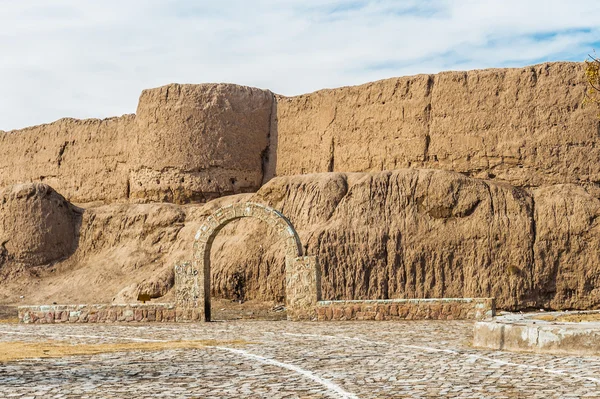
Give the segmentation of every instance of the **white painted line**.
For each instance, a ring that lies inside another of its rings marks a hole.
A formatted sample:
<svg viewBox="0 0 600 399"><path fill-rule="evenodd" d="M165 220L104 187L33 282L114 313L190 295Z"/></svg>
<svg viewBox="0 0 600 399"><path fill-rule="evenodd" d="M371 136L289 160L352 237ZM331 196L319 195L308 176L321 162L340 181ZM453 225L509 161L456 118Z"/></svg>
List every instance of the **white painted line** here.
<svg viewBox="0 0 600 399"><path fill-rule="evenodd" d="M322 385L327 388L330 392L335 393L337 397L344 399L359 399L357 396L344 390L338 385L329 380L324 379L309 371L294 365L277 361L273 359L267 358L247 352L243 350L225 347L215 346L213 348L230 352L262 363L275 366L289 370L305 376L305 377Z"/></svg>
<svg viewBox="0 0 600 399"><path fill-rule="evenodd" d="M328 380L324 379L309 371L294 365L267 358L241 350L220 346L209 346L206 348L213 348L233 353L258 361L262 363L271 365L290 370L300 374L326 387L330 392L335 393L337 397L344 399L360 399L359 397L342 389L340 386ZM0 333L19 335L34 335L38 336L42 335L50 337L92 338L106 339L129 340L145 342L171 342L167 340L160 340L139 338L125 337L98 336L90 335L74 335L66 334L56 335L35 333L21 332L14 332L0 331Z"/></svg>
<svg viewBox="0 0 600 399"><path fill-rule="evenodd" d="M600 384L600 379L592 377L571 373L564 370L547 368L545 367L517 363L500 360L474 354L462 353L458 351L449 349L442 349L422 346L399 344L393 344L393 346L408 348L409 349L416 349L428 352L446 353L464 357L471 359L476 359L507 366L530 369L540 370L547 373L561 376L590 381ZM376 345L392 346L390 343L381 341L371 341L353 337L328 335L310 334L288 333L283 332L277 334L301 337L324 339L351 340ZM496 353L503 353L497 350Z"/></svg>

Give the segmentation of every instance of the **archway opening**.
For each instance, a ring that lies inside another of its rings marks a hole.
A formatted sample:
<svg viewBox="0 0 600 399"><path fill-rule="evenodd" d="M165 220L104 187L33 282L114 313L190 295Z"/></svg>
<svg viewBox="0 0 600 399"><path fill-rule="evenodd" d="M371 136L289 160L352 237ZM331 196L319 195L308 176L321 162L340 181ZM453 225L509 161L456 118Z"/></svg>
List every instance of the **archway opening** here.
<svg viewBox="0 0 600 399"><path fill-rule="evenodd" d="M285 248L282 240L271 227L259 219L249 217L233 221L225 226L214 239L210 252L211 319L217 321L242 319L249 320L284 320L287 316L285 309Z"/></svg>
<svg viewBox="0 0 600 399"><path fill-rule="evenodd" d="M205 222L198 231L195 238L193 266L190 270L198 276L191 275L186 281L195 282L196 286L191 285L189 290L184 287L181 292L187 295L177 299L179 303L188 304L192 302L194 306L200 313L200 318L206 321L211 321L211 249L216 238L223 228L233 221L242 218L255 218L263 222L273 230L284 246L286 259L286 302L293 307L298 303L305 303L308 298L316 297L318 290L312 286L309 290L316 295L306 295L305 290L298 290L291 283L303 282L307 280L305 271L314 265L315 273L315 278L308 278L309 281L316 280L316 258L309 259L302 257L302 247L299 237L290 221L278 211L262 205L253 203L240 203L221 208L207 218ZM292 287L291 298L287 295L290 287ZM299 267L297 272L295 266Z"/></svg>

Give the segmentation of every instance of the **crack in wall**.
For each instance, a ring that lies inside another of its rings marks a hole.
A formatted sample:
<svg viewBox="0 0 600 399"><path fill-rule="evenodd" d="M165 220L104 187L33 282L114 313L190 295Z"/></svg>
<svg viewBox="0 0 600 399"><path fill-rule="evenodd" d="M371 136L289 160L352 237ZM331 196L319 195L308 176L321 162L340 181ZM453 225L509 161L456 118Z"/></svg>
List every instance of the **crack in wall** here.
<svg viewBox="0 0 600 399"><path fill-rule="evenodd" d="M428 162L429 160L429 151L431 143L431 120L433 91L435 82L435 75L428 75L428 79L426 85L425 97L428 97L429 101L425 108L424 112L426 131L424 146L423 157L423 163ZM402 115L404 120L404 108L402 108Z"/></svg>
<svg viewBox="0 0 600 399"><path fill-rule="evenodd" d="M272 102L269 118L267 137L267 144L261 153L261 162L262 184L263 185L276 176L278 139L277 107L277 97L270 91Z"/></svg>

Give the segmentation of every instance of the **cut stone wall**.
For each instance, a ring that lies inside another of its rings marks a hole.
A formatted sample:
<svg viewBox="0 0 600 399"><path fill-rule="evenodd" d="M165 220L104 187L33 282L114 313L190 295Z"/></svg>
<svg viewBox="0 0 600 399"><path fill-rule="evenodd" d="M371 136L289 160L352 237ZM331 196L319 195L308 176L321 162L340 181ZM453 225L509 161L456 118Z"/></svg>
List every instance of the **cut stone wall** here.
<svg viewBox="0 0 600 399"><path fill-rule="evenodd" d="M317 257L313 256L294 257L288 256L286 259L286 300L287 316L288 320L310 320L316 317L315 306L321 298L321 286L320 271Z"/></svg>
<svg viewBox="0 0 600 399"><path fill-rule="evenodd" d="M18 314L19 322L26 324L78 323L101 323L124 322L174 322L183 317L187 321L187 317L193 318L191 314L189 315L183 313L177 318L175 304L169 304L149 303L147 304L103 304L81 305L53 305L31 306L22 306L18 307Z"/></svg>
<svg viewBox="0 0 600 399"><path fill-rule="evenodd" d="M408 299L374 300L324 301L319 301L316 308L317 320L322 321L352 321L375 320L379 321L390 320L480 320L494 316L496 310L494 298L443 298L441 299Z"/></svg>
<svg viewBox="0 0 600 399"><path fill-rule="evenodd" d="M200 297L201 293L201 289L204 285L203 281L198 279L203 278L196 268L194 268L191 262L180 262L175 265L174 278L176 301L176 317L177 321L186 322L197 321L204 318L204 308Z"/></svg>
<svg viewBox="0 0 600 399"><path fill-rule="evenodd" d="M306 320L330 321L397 320L482 320L495 315L495 302L493 298L452 298L448 299L411 299L348 301L319 301L310 309L310 304L305 302L306 308L298 307L291 309L293 313L287 317L293 321ZM18 318L20 323L29 324L140 322L193 322L202 320L202 312L197 309L189 307L178 307L174 304L109 304L18 306Z"/></svg>
<svg viewBox="0 0 600 399"><path fill-rule="evenodd" d="M190 262L182 262L175 265L174 284L176 292L176 304L178 308L198 308L198 305L200 293L200 284L204 283L198 280L199 275L198 270L194 268Z"/></svg>
<svg viewBox="0 0 600 399"><path fill-rule="evenodd" d="M557 353L583 356L600 356L600 322L596 321L585 322L564 322L550 319L560 313L547 312L541 315L537 313L523 314L507 314L490 321L482 321L475 323L474 330L473 346L486 349L557 354ZM600 321L600 312L591 312L586 314ZM586 313L569 312L568 315L585 317ZM547 316L550 320L542 320L540 316Z"/></svg>

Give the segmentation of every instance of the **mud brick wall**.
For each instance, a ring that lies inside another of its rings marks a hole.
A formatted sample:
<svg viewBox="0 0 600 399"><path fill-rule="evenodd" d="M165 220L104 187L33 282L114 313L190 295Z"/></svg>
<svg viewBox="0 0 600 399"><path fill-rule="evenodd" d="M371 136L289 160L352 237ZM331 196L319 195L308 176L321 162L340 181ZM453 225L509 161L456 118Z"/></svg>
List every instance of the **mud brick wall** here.
<svg viewBox="0 0 600 399"><path fill-rule="evenodd" d="M176 322L176 310L174 304L125 304L121 305L109 304L98 304L94 305L53 305L31 306L22 306L18 308L19 323L32 324L73 323L100 323L123 322ZM180 318L191 317L194 315L180 314Z"/></svg>
<svg viewBox="0 0 600 399"><path fill-rule="evenodd" d="M595 116L594 107L580 107L586 87L582 63L558 62L524 67L465 71L453 71L394 78L372 82L362 85L323 90L293 97L277 96L276 119L277 146L271 144L270 149L277 152L268 159L276 161L276 176L330 172L370 172L408 168L449 170L478 178L506 182L514 186L526 188L557 184L581 184L599 196L600 163L596 162L600 154L599 122Z"/></svg>
<svg viewBox="0 0 600 399"><path fill-rule="evenodd" d="M142 202L200 203L225 195L256 191L261 185L263 177L263 153L268 145L273 96L270 91L231 84L207 84L189 85L172 84L153 89L144 90L140 97L136 114L110 118L81 120L65 118L52 123L5 132L0 129L0 187L31 182L47 183L73 203L106 202Z"/></svg>
<svg viewBox="0 0 600 399"><path fill-rule="evenodd" d="M342 321L375 320L379 321L388 320L481 320L495 315L495 298L452 298L450 299L409 299L346 301L319 301L316 309L318 321Z"/></svg>

